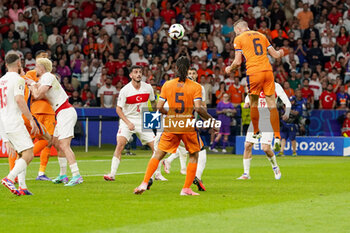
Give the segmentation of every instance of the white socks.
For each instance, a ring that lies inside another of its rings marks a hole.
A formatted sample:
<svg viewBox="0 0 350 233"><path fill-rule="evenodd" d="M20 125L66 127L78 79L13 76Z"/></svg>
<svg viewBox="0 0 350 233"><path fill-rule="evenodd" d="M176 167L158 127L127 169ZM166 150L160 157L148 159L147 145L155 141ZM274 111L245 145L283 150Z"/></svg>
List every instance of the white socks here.
<svg viewBox="0 0 350 233"><path fill-rule="evenodd" d="M60 168L60 176L65 175L66 175L67 171L67 159L64 157L58 157L58 160Z"/></svg>
<svg viewBox="0 0 350 233"><path fill-rule="evenodd" d="M38 174L38 176L41 176L45 174L44 172L39 171Z"/></svg>
<svg viewBox="0 0 350 233"><path fill-rule="evenodd" d="M21 158L17 160L14 167L10 173L8 174L7 178L11 180L12 181L14 181L17 176L26 169L27 165L26 161L23 159Z"/></svg>
<svg viewBox="0 0 350 233"><path fill-rule="evenodd" d="M117 157L113 156L112 158L111 169L110 175L113 177L115 177L118 167L120 163L120 161Z"/></svg>
<svg viewBox="0 0 350 233"><path fill-rule="evenodd" d="M73 163L75 164L70 165L70 169L73 177L76 176L80 175L79 174L79 169L77 163Z"/></svg>
<svg viewBox="0 0 350 233"><path fill-rule="evenodd" d="M244 173L247 175L249 175L250 171L250 165L252 158L248 159L243 159Z"/></svg>
<svg viewBox="0 0 350 233"><path fill-rule="evenodd" d="M207 158L207 154L205 149L200 151L198 157L198 161L196 173L196 177L201 180L201 177L205 168Z"/></svg>
<svg viewBox="0 0 350 233"><path fill-rule="evenodd" d="M271 164L272 168L274 168L278 166L276 159L276 158L275 154L273 157L268 157L267 155L267 157Z"/></svg>
<svg viewBox="0 0 350 233"><path fill-rule="evenodd" d="M25 184L26 172L26 167L22 172L18 174L18 179L19 187L23 189L27 189L26 182Z"/></svg>

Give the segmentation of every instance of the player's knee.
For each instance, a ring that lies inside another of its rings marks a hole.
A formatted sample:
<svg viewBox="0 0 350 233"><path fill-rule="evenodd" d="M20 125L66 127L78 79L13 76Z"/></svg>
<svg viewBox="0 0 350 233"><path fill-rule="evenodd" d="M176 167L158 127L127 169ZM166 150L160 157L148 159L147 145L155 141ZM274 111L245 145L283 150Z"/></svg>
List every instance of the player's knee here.
<svg viewBox="0 0 350 233"><path fill-rule="evenodd" d="M262 145L262 149L266 154L270 149L271 151L271 149L270 145L264 144Z"/></svg>
<svg viewBox="0 0 350 233"><path fill-rule="evenodd" d="M246 142L245 145L245 150L248 151L252 150L253 144L249 142Z"/></svg>

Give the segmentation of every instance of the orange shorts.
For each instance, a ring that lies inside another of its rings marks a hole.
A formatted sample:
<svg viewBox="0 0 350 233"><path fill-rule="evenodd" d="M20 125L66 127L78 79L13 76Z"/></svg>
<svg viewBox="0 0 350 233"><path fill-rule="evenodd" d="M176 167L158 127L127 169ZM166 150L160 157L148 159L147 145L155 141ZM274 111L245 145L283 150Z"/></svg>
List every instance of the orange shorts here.
<svg viewBox="0 0 350 233"><path fill-rule="evenodd" d="M191 154L200 151L204 144L200 137L198 132L191 132L179 134L176 134L168 132L163 132L161 135L160 140L158 146L159 149L168 153L176 153L176 151L181 141L182 140L184 144L187 151Z"/></svg>
<svg viewBox="0 0 350 233"><path fill-rule="evenodd" d="M275 89L274 76L272 71L262 71L264 72L259 72L252 75L247 75L247 81L248 93L254 95L260 95L261 91L263 91L266 96L274 95L275 93Z"/></svg>
<svg viewBox="0 0 350 233"><path fill-rule="evenodd" d="M30 135L32 139L37 138L42 138L44 134L49 134L47 130L44 125L37 120L36 117L33 116L34 119L39 129L39 134L34 135L30 133L32 129L30 123L26 118L24 118L24 122L29 134L30 134Z"/></svg>
<svg viewBox="0 0 350 233"><path fill-rule="evenodd" d="M44 125L48 133L52 136L54 133L55 126L56 124L56 120L55 115L41 114L35 114L34 116L40 123Z"/></svg>

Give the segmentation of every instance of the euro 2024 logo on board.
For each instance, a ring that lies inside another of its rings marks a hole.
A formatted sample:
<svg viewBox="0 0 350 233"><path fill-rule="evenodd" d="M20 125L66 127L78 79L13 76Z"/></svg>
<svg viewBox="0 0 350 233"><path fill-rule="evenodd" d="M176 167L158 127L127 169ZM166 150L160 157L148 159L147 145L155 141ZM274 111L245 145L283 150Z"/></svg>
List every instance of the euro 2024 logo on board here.
<svg viewBox="0 0 350 233"><path fill-rule="evenodd" d="M143 129L161 129L161 113L157 112L159 111L154 112L147 111L143 112Z"/></svg>

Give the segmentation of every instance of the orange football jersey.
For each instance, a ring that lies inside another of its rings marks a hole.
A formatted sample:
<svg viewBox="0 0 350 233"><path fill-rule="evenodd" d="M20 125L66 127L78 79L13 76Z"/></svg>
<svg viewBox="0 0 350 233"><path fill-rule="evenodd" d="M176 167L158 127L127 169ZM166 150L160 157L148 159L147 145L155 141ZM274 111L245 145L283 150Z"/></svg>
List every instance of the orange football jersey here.
<svg viewBox="0 0 350 233"><path fill-rule="evenodd" d="M246 61L246 66L247 72L246 70L247 75L251 75L257 72L268 71L272 71L272 67L270 63L267 55L268 49L271 45L266 36L259 32L250 30L243 33L236 37L234 41L234 47L236 51L241 51Z"/></svg>

